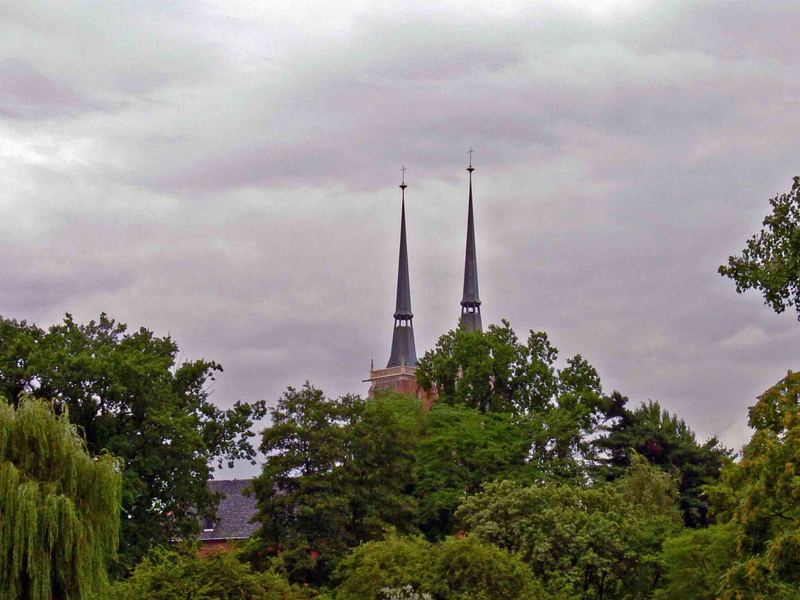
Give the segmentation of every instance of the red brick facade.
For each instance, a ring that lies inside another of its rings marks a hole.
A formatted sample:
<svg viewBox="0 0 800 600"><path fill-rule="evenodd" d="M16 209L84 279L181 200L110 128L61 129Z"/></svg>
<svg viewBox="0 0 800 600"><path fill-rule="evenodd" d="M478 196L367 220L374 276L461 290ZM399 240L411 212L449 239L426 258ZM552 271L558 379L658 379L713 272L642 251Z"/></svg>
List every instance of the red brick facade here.
<svg viewBox="0 0 800 600"><path fill-rule="evenodd" d="M240 545L241 541L237 540L203 540L198 551L198 555L200 558L204 558L223 552L230 552L235 550Z"/></svg>
<svg viewBox="0 0 800 600"><path fill-rule="evenodd" d="M372 370L369 377L370 386L368 396L373 399L378 391L387 390L405 394L410 394L416 398L422 400L425 410L429 410L436 401L436 394L429 394L418 385L416 377L416 367L404 365L382 369Z"/></svg>

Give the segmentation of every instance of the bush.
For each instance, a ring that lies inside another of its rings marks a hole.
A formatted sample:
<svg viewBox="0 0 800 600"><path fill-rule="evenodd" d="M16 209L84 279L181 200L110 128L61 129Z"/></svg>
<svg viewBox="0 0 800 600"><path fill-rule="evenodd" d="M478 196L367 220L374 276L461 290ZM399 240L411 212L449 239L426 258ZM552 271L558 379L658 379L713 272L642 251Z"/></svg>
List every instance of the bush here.
<svg viewBox="0 0 800 600"><path fill-rule="evenodd" d="M439 545L435 554L433 568L435 598L443 600L494 600L498 599L519 600L533 600L544 597L529 568L517 557L491 544L484 543L472 535L461 538L449 538Z"/></svg>
<svg viewBox="0 0 800 600"><path fill-rule="evenodd" d="M518 558L495 546L481 542L476 538L469 536L465 538L449 538L441 543L433 545L421 538L392 538L382 541L363 544L343 560L337 573L340 583L335 596L337 600L367 600L408 599L412 598L438 600L533 600L544 596L540 594L538 585L529 569Z"/></svg>
<svg viewBox="0 0 800 600"><path fill-rule="evenodd" d="M156 548L137 566L129 579L114 585L110 596L116 600L173 600L187 598L195 600L303 600L316 597L316 593L290 584L283 575L270 571L263 573L256 572L247 564L240 561L234 553L224 552L202 559L198 557L195 549L171 550Z"/></svg>
<svg viewBox="0 0 800 600"><path fill-rule="evenodd" d="M336 592L336 600L354 600L381 599L385 597L384 589L400 589L410 585L413 590L427 589L428 567L433 545L419 537L391 537L385 540L365 543L355 549L342 562L336 577L342 581Z"/></svg>

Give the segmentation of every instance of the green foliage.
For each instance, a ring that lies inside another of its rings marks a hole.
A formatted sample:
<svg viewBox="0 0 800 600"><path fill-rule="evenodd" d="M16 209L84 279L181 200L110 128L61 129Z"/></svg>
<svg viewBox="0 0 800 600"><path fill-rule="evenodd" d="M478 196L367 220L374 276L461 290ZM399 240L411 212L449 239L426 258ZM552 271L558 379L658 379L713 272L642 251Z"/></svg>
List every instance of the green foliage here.
<svg viewBox="0 0 800 600"><path fill-rule="evenodd" d="M653 515L661 515L676 523L680 522L680 514L677 509L678 501L678 486L674 477L660 469L651 465L646 458L639 454L633 452L631 465L621 479L617 480L615 487L624 499L632 506L648 512Z"/></svg>
<svg viewBox="0 0 800 600"><path fill-rule="evenodd" d="M426 595L436 600L532 600L545 597L526 565L513 555L490 544L486 544L471 536L464 538L450 538L438 544L431 544L421 538L391 538L361 545L342 561L338 573L341 583L336 591L336 600L382 600L388 597L415 594L420 597Z"/></svg>
<svg viewBox="0 0 800 600"><path fill-rule="evenodd" d="M473 408L439 403L428 413L421 438L416 448L416 483L414 493L419 502L419 527L434 540L456 532L454 514L460 502L469 494L478 492L485 482L501 478L509 478L530 480L542 475L528 460L532 440L536 432L536 422L524 416L501 413L483 413Z"/></svg>
<svg viewBox="0 0 800 600"><path fill-rule="evenodd" d="M433 558L432 570L433 572L432 583L434 597L440 600L492 600L500 598L511 600L534 600L545 597L527 566L518 558L491 544L481 542L477 537L467 536L462 538L449 538L437 546Z"/></svg>
<svg viewBox="0 0 800 600"><path fill-rule="evenodd" d="M714 600L719 597L723 576L733 562L736 542L736 531L729 523L728 525L712 525L707 528L684 530L681 534L666 540L663 547L662 558L664 565L664 581L655 596L656 600L671 600L677 598L684 600Z"/></svg>
<svg viewBox="0 0 800 600"><path fill-rule="evenodd" d="M430 566L434 546L421 537L401 537L391 536L383 540L364 543L353 550L339 565L336 576L340 583L336 590L336 600L359 600L382 599L384 589L399 589L410 585L414 591L429 591Z"/></svg>
<svg viewBox="0 0 800 600"><path fill-rule="evenodd" d="M391 531L413 531L414 502L407 489L413 478L414 446L418 436L418 423L407 414L398 416L395 405L399 402L417 402L407 398L365 401L351 395L336 400L326 398L321 391L307 384L299 390L290 387L272 411L272 425L263 431L262 451L267 455L263 471L253 484L258 501L262 548L268 552L281 548L281 558L295 581L324 582L347 549L365 541L381 538Z"/></svg>
<svg viewBox="0 0 800 600"><path fill-rule="evenodd" d="M85 443L65 415L57 417L46 402L20 397L16 410L0 397L0 600L49 600L53 598L78 599L102 590L107 582L107 565L115 554L118 539L121 480L120 464L108 453L92 458L87 451Z"/></svg>
<svg viewBox="0 0 800 600"><path fill-rule="evenodd" d="M729 257L727 265L719 266L719 273L735 281L737 292L741 293L750 289L756 289L762 293L765 303L778 313L782 312L788 307L794 307L800 320L800 177L795 177L790 192L778 195L769 201L773 212L764 218L762 230L748 240L746 246L741 255Z"/></svg>
<svg viewBox="0 0 800 600"><path fill-rule="evenodd" d="M722 481L711 490L712 497L721 510L722 515L735 529L737 538L735 562L725 575L722 597L731 599L768 598L797 598L800 587L800 455L800 373L789 372L787 376L759 397L758 402L750 408L750 425L755 431L738 464L732 464L724 469Z"/></svg>
<svg viewBox="0 0 800 600"><path fill-rule="evenodd" d="M645 598L659 581L661 543L678 529L678 514L670 500L675 494L674 486L655 468L641 462L634 466L630 481L615 486L579 487L573 485L555 484L524 486L510 480L487 484L483 492L467 498L456 514L471 533L480 539L519 554L545 586L551 597L576 598Z"/></svg>
<svg viewBox="0 0 800 600"><path fill-rule="evenodd" d="M579 403L588 404L589 399L601 404L599 379L595 371L578 355L569 360L569 366L561 372L554 367L559 351L551 345L545 332L531 332L526 344L520 342L507 320L498 325L490 325L485 332L455 329L440 337L434 350L427 352L420 362L417 373L420 385L426 389L436 389L441 402L471 406L485 412L492 411L525 413L544 410L558 397L564 395L563 403L573 408Z"/></svg>
<svg viewBox="0 0 800 600"><path fill-rule="evenodd" d="M156 548L136 567L129 579L115 583L109 597L119 600L174 600L188 598L195 600L304 600L318 597L312 590L290 585L284 576L272 571L261 573L253 571L249 565L241 561L232 552L222 552L203 559L199 559L194 548L175 550Z"/></svg>
<svg viewBox="0 0 800 600"><path fill-rule="evenodd" d="M698 443L694 433L682 419L662 409L658 402L643 403L632 412L625 405L628 399L615 392L613 396L617 414L621 417L610 429L608 434L595 442L598 448L607 455L608 469L603 469L599 472L604 478L613 479L620 478L631 464L632 456L639 454L679 479L681 509L687 526L704 526L708 524L708 503L703 487L718 482L722 466L729 461L730 452L722 446L714 436L702 444Z"/></svg>
<svg viewBox="0 0 800 600"><path fill-rule="evenodd" d="M82 326L67 315L64 322L45 331L30 324L0 318L0 395L6 395L14 405L26 394L52 399L58 410L66 412L85 435L89 451L95 455L106 449L124 461L120 561L122 571L132 567L151 545L190 535L198 528L194 511L213 513L214 500L206 486L212 463L255 457L248 439L252 422L264 414L263 402L252 405L237 403L229 410L220 410L209 400L206 386L222 368L215 363L201 360L177 364L178 347L170 337L159 338L145 328L132 332L104 315Z"/></svg>
<svg viewBox="0 0 800 600"><path fill-rule="evenodd" d="M455 330L440 337L434 350L427 352L421 360L417 373L418 383L425 389L438 391L440 403L472 407L485 413L502 412L528 417L536 434L532 438L531 461L539 464L542 471L573 478L580 476L581 469L576 456L585 462L593 459L593 446L588 440L607 418L611 403L603 393L599 376L595 368L579 355L569 358L564 368L558 370L555 365L558 353L543 332L531 332L526 343L521 343L506 320L500 325L490 325L486 332Z"/></svg>

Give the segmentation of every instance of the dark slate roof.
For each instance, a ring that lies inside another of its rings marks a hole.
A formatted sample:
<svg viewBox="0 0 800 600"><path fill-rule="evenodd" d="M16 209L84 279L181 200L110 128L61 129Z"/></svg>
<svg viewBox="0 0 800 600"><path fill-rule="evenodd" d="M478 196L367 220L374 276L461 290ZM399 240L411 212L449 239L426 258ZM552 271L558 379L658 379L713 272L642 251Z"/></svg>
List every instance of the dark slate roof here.
<svg viewBox="0 0 800 600"><path fill-rule="evenodd" d="M244 539L250 537L259 526L255 523L249 523L257 511L257 504L254 495L245 496L243 492L253 481L249 479L233 480L210 480L208 485L212 493L222 493L217 510L217 517L212 531L203 530L205 524L201 522L200 540L225 540Z"/></svg>
<svg viewBox="0 0 800 600"><path fill-rule="evenodd" d="M394 326L391 354L386 368L404 365L415 366L418 364L415 348L414 333L412 325L398 325Z"/></svg>

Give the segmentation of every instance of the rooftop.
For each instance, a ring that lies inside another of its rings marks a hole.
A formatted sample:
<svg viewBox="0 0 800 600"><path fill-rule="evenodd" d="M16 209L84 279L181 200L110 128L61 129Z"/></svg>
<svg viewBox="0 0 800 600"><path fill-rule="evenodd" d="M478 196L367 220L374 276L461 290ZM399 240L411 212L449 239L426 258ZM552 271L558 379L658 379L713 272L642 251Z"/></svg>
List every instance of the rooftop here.
<svg viewBox="0 0 800 600"><path fill-rule="evenodd" d="M216 520L210 530L202 529L199 537L201 541L220 540L245 539L252 535L258 527L258 523L249 523L257 511L257 504L254 495L244 496L244 490L250 486L252 480L248 479L212 480L207 483L212 493L222 494L218 507Z"/></svg>

